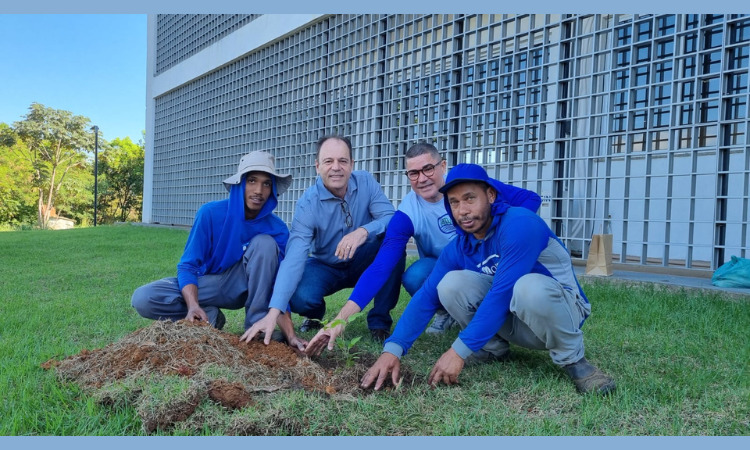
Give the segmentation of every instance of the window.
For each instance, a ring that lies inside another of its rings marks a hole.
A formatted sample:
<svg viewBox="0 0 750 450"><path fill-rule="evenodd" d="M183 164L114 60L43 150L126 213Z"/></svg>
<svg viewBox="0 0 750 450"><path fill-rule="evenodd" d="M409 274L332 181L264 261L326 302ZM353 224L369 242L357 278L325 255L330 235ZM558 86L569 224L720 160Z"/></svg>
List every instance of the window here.
<svg viewBox="0 0 750 450"><path fill-rule="evenodd" d="M651 45L649 44L636 47L636 62L650 61L651 57Z"/></svg>
<svg viewBox="0 0 750 450"><path fill-rule="evenodd" d="M614 114L612 120L612 132L621 132L625 131L626 121L626 114Z"/></svg>
<svg viewBox="0 0 750 450"><path fill-rule="evenodd" d="M612 146L612 152L615 153L624 153L625 149L625 136L623 135L616 135L618 136L614 136L611 138Z"/></svg>
<svg viewBox="0 0 750 450"><path fill-rule="evenodd" d="M688 148L692 147L692 128L683 128L676 131L677 137L678 149Z"/></svg>
<svg viewBox="0 0 750 450"><path fill-rule="evenodd" d="M673 34L675 30L675 15L668 15L664 16L657 17L656 21L657 31L657 36L664 36Z"/></svg>
<svg viewBox="0 0 750 450"><path fill-rule="evenodd" d="M651 39L652 24L650 20L649 21L643 22L637 24L637 41L643 41Z"/></svg>
<svg viewBox="0 0 750 450"><path fill-rule="evenodd" d="M703 49L709 49L721 47L723 38L723 30L721 27L717 27L704 31L704 38Z"/></svg>
<svg viewBox="0 0 750 450"><path fill-rule="evenodd" d="M682 125L693 125L693 109L692 105L683 105L680 107L680 111L679 124Z"/></svg>
<svg viewBox="0 0 750 450"><path fill-rule="evenodd" d="M700 24L700 15L698 14L688 14L686 15L685 24L685 29L690 29L697 28Z"/></svg>
<svg viewBox="0 0 750 450"><path fill-rule="evenodd" d="M698 104L699 118L700 123L714 122L718 121L719 104L718 100L713 100L706 102L702 102Z"/></svg>
<svg viewBox="0 0 750 450"><path fill-rule="evenodd" d="M745 135L746 123L732 123L725 125L724 130L724 145L745 145Z"/></svg>
<svg viewBox="0 0 750 450"><path fill-rule="evenodd" d="M622 111L627 109L628 101L628 95L627 91L619 91L612 94L613 96L613 110L618 111Z"/></svg>
<svg viewBox="0 0 750 450"><path fill-rule="evenodd" d="M674 41L671 39L662 41L656 43L656 58L660 59L670 57L674 55Z"/></svg>
<svg viewBox="0 0 750 450"><path fill-rule="evenodd" d="M630 64L630 50L625 49L627 50L620 50L616 52L615 57L615 62L617 67L619 67L626 66Z"/></svg>
<svg viewBox="0 0 750 450"><path fill-rule="evenodd" d="M711 147L717 145L717 125L707 125L698 127L698 147Z"/></svg>
<svg viewBox="0 0 750 450"><path fill-rule="evenodd" d="M747 93L748 89L748 75L747 71L742 73L727 74L727 94L738 94Z"/></svg>
<svg viewBox="0 0 750 450"><path fill-rule="evenodd" d="M665 84L663 85L658 85L653 87L653 101L654 105L665 105L670 103L671 95L671 84Z"/></svg>
<svg viewBox="0 0 750 450"><path fill-rule="evenodd" d="M648 97L647 93L649 88L642 88L640 89L635 89L633 92L633 97L634 101L633 103L635 108L640 108L648 106Z"/></svg>
<svg viewBox="0 0 750 450"><path fill-rule="evenodd" d="M647 113L644 109L643 111L637 111L633 113L633 130L641 130L647 128Z"/></svg>
<svg viewBox="0 0 750 450"><path fill-rule="evenodd" d="M655 108L652 113L652 127L657 128L669 126L670 116L669 108Z"/></svg>
<svg viewBox="0 0 750 450"><path fill-rule="evenodd" d="M746 114L747 103L743 97L731 97L726 100L726 105L725 120L744 119L748 116Z"/></svg>
<svg viewBox="0 0 750 450"><path fill-rule="evenodd" d="M729 69L733 69L748 68L748 61L750 57L750 47L746 45L735 47L728 50L729 54L729 60L728 65Z"/></svg>
<svg viewBox="0 0 750 450"><path fill-rule="evenodd" d="M666 150L669 148L668 143L668 139L669 131L657 131L652 133L652 150Z"/></svg>
<svg viewBox="0 0 750 450"><path fill-rule="evenodd" d="M672 80L672 71L673 65L672 61L667 61L654 64L655 76L655 82L663 82Z"/></svg>
<svg viewBox="0 0 750 450"><path fill-rule="evenodd" d="M615 73L615 84L614 89L624 89L629 87L629 75L628 70L621 70L616 72Z"/></svg>
<svg viewBox="0 0 750 450"><path fill-rule="evenodd" d="M682 69L682 78L687 78L696 76L696 56L689 56L681 59Z"/></svg>
<svg viewBox="0 0 750 450"><path fill-rule="evenodd" d="M691 53L697 51L697 33L686 34L683 38L683 53L688 54L686 53Z"/></svg>
<svg viewBox="0 0 750 450"><path fill-rule="evenodd" d="M645 148L646 134L647 133L643 132L641 133L637 133L633 134L633 147L632 145L633 151L637 151L639 152L644 150Z"/></svg>
<svg viewBox="0 0 750 450"><path fill-rule="evenodd" d="M733 44L737 43L750 41L750 20L746 20L731 25L731 43Z"/></svg>
<svg viewBox="0 0 750 450"><path fill-rule="evenodd" d="M639 66L634 69L634 81L633 86L643 86L648 84L649 72L649 67L646 65L642 66Z"/></svg>
<svg viewBox="0 0 750 450"><path fill-rule="evenodd" d="M721 66L721 51L714 51L716 52L705 53L701 55L701 59L702 71L703 74L712 73L719 73Z"/></svg>
<svg viewBox="0 0 750 450"><path fill-rule="evenodd" d="M632 33L632 25L626 25L628 26L621 27L616 30L617 38L617 46L627 45L631 43Z"/></svg>
<svg viewBox="0 0 750 450"><path fill-rule="evenodd" d="M714 77L710 78L701 80L701 98L711 98L718 97L720 92L720 88L719 77Z"/></svg>

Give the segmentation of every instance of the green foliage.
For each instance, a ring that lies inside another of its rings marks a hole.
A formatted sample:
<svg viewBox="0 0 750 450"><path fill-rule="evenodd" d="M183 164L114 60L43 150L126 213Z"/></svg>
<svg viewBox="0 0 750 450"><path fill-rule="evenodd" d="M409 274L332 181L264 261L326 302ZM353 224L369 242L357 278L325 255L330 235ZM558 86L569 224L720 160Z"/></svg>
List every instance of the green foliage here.
<svg viewBox="0 0 750 450"><path fill-rule="evenodd" d="M36 219L36 212L35 197L29 187L32 181L33 173L31 164L21 156L21 149L24 144L18 141L14 131L6 123L0 123L0 200L0 223L15 226L29 225L34 223Z"/></svg>
<svg viewBox="0 0 750 450"><path fill-rule="evenodd" d="M345 367L350 368L354 366L355 362L360 356L360 352L354 350L355 345L360 341L361 336L357 336L350 339L345 338L346 331L346 327L343 332L338 337L335 343L344 356L345 360ZM346 320L340 319L336 319L328 323L324 321L324 328L329 329L342 325L345 326L357 320L362 315L362 311L350 315Z"/></svg>
<svg viewBox="0 0 750 450"><path fill-rule="evenodd" d="M102 212L101 223L112 223L116 221L139 221L141 217L145 150L143 143L135 144L127 137L123 139L117 138L105 146L99 157L99 171L100 177L99 194L99 204Z"/></svg>
<svg viewBox="0 0 750 450"><path fill-rule="evenodd" d="M45 228L55 204L56 197L62 187L66 182L66 177L73 168L86 166L86 155L93 147L94 142L89 119L83 116L74 115L68 111L49 108L37 103L32 103L24 119L14 123L14 131L18 139L25 145L19 149L22 156L31 164L33 176L31 181L38 197L38 222L41 228Z"/></svg>

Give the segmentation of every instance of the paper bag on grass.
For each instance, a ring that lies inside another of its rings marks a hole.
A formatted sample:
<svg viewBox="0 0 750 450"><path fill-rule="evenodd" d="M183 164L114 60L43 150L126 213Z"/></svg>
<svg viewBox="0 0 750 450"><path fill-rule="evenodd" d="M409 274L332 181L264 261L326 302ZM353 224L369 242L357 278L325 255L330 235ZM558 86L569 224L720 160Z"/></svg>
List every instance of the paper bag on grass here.
<svg viewBox="0 0 750 450"><path fill-rule="evenodd" d="M588 275L609 276L613 275L612 262L612 245L613 240L611 234L594 234L591 241L585 273Z"/></svg>

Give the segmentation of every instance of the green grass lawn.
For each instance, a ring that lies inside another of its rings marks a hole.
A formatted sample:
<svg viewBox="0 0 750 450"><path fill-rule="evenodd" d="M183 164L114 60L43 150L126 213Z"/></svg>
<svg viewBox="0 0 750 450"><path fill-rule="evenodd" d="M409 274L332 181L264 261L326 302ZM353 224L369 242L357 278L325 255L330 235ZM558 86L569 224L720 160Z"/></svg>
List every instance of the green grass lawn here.
<svg viewBox="0 0 750 450"><path fill-rule="evenodd" d="M514 347L511 362L467 367L461 374L459 386L430 389L423 383L434 361L448 348L458 332L454 329L443 336L422 336L402 362L416 379L407 389L357 396L342 401L298 390L273 393L274 421L268 428L278 434L373 435L750 435L750 344L750 299L686 291L672 291L597 281L583 284L594 310L584 327L588 359L616 378L618 389L611 397L581 396L545 353ZM24 231L0 232L0 387L0 435L143 435L140 419L133 405L104 406L72 384L60 382L54 372L41 369L39 364L107 345L152 322L139 317L128 303L134 289L154 279L173 275L188 233L182 230L129 226L117 226L59 231ZM230 417L206 429L175 428L170 434L224 434L230 432ZM226 331L241 334L242 311L229 311ZM359 351L377 356L381 348L365 336L358 344ZM346 291L329 299L329 319L346 299ZM347 328L351 336L368 332L362 319ZM399 316L409 297L403 292L395 317ZM261 417L258 412L248 408L234 414ZM202 414L215 414L209 405L201 405Z"/></svg>

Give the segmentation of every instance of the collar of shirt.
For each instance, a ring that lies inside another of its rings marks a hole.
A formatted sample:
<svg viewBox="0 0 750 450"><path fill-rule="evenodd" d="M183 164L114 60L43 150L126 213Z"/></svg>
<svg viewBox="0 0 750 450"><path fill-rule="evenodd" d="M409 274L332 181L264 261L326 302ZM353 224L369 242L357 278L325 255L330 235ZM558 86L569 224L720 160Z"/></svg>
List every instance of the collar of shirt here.
<svg viewBox="0 0 750 450"><path fill-rule="evenodd" d="M316 185L318 198L322 201L328 200L335 199L340 201L341 199L335 196L332 192L327 189L323 183L322 179L319 175L316 180ZM356 191L358 183L355 175L357 171L353 171L351 174L347 184L347 191L343 200L349 201Z"/></svg>

